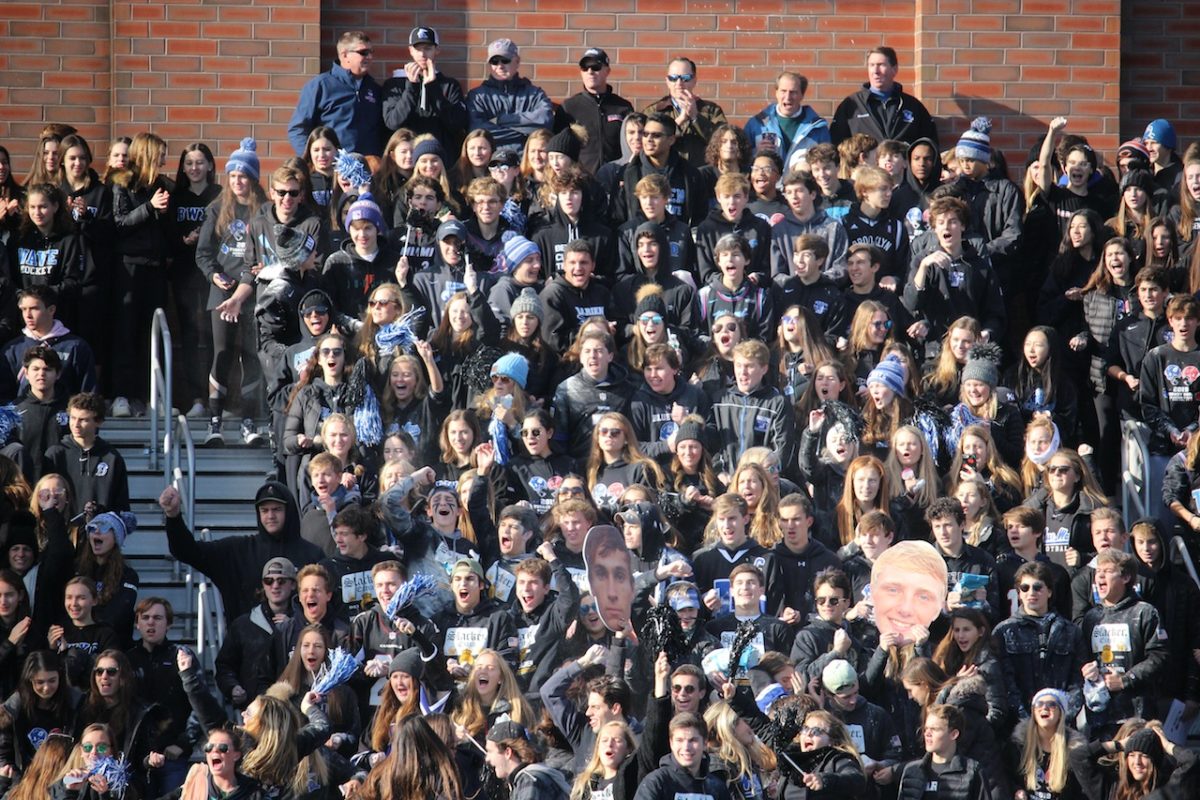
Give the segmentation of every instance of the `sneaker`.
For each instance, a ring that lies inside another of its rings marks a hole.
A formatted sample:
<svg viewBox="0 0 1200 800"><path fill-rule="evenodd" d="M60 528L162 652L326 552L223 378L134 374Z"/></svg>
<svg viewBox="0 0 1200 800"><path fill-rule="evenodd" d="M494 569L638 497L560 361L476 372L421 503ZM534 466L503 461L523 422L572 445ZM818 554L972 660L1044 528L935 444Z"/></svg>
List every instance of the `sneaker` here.
<svg viewBox="0 0 1200 800"><path fill-rule="evenodd" d="M210 418L209 428L204 442L205 446L216 447L223 446L225 442L221 431L222 423L220 416L215 416Z"/></svg>
<svg viewBox="0 0 1200 800"><path fill-rule="evenodd" d="M197 419L202 418L208 415L208 409L206 405L197 399L189 410L186 415L189 418Z"/></svg>
<svg viewBox="0 0 1200 800"><path fill-rule="evenodd" d="M127 418L132 416L131 406L129 400L123 396L119 396L113 402L111 410L111 415L115 418Z"/></svg>
<svg viewBox="0 0 1200 800"><path fill-rule="evenodd" d="M263 443L263 437L255 425L253 420L249 418L244 418L241 424L241 433L243 441L246 445L254 447Z"/></svg>

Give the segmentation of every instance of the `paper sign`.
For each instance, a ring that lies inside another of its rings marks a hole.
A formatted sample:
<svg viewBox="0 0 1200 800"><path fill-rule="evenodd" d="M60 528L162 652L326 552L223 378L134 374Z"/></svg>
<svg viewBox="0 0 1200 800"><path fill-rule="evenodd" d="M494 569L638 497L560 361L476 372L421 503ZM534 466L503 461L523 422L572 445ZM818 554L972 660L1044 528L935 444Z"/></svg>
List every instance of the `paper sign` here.
<svg viewBox="0 0 1200 800"><path fill-rule="evenodd" d="M486 628L454 627L446 630L445 647L445 656L456 658L463 664L473 662L475 656L487 647L487 641L488 633Z"/></svg>

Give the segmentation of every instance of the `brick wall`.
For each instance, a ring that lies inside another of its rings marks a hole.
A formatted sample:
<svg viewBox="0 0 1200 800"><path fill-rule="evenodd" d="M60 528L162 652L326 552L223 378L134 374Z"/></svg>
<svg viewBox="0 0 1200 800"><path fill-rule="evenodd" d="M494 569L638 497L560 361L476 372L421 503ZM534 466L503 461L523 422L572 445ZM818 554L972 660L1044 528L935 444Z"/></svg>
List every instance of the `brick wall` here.
<svg viewBox="0 0 1200 800"><path fill-rule="evenodd" d="M1122 13L1121 94L1121 140L1141 135L1147 122L1160 117L1171 120L1181 141L1185 143L1200 138L1200 20L1196 3L1189 0L1157 0L1151 3L1125 2Z"/></svg>
<svg viewBox="0 0 1200 800"><path fill-rule="evenodd" d="M995 143L1017 160L1037 140L1050 117L1063 112L1074 119L1070 130L1086 134L1107 151L1156 116L1197 121L1178 125L1181 136L1200 135L1200 18L1185 13L1190 0L1158 0L1150 4L1116 0L411 0L402 7L386 0L257 0L253 4L208 0L74 0L0 4L0 141L12 149L16 174L27 172L37 132L45 120L75 123L103 151L107 139L149 127L167 137L176 153L185 140L201 139L225 155L244 134L257 137L267 169L289 154L284 131L301 84L330 63L338 32L361 27L373 33L377 46L376 77L383 78L406 59L407 32L417 21L437 27L444 41L443 67L470 88L483 78L486 42L505 34L523 46L523 71L559 100L577 90L577 56L586 45L604 46L614 60L613 80L621 93L639 106L664 94L662 75L670 53L686 52L700 64L700 93L721 103L733 121L742 122L771 101L771 78L783 67L801 70L813 83L807 101L825 116L863 80L864 51L882 40L900 51L902 83L930 106L949 145L977 113L993 117Z"/></svg>

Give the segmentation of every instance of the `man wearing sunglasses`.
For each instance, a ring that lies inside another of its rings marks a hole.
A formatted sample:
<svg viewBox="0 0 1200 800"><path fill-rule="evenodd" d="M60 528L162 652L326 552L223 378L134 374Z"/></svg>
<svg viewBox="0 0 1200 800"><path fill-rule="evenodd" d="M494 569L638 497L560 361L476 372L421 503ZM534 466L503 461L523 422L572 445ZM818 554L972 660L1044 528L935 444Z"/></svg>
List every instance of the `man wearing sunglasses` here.
<svg viewBox="0 0 1200 800"><path fill-rule="evenodd" d="M614 92L608 82L611 69L608 55L602 48L588 48L579 61L580 75L584 90L562 102L562 109L569 122L581 124L589 132L588 141L583 145L578 161L593 176L604 163L620 158L622 152L621 141L624 118L635 110L628 101Z"/></svg>
<svg viewBox="0 0 1200 800"><path fill-rule="evenodd" d="M674 149L697 169L705 163L705 153L709 140L717 127L728 122L723 109L716 103L702 99L696 95L695 90L698 75L696 64L690 58L679 56L669 63L665 80L668 94L645 108L644 114L663 113L673 117L678 129L678 136Z"/></svg>
<svg viewBox="0 0 1200 800"><path fill-rule="evenodd" d="M467 96L470 130L479 128L489 131L495 139L497 147L510 146L523 147L525 138L536 129L552 127L554 113L551 101L542 89L519 75L520 59L518 46L511 39L503 38L493 41L488 48L488 76L481 85L471 90Z"/></svg>
<svg viewBox="0 0 1200 800"><path fill-rule="evenodd" d="M342 146L349 151L377 157L382 153L383 122L382 117L382 88L369 73L373 52L370 38L363 31L350 31L342 34L337 43L338 61L326 72L310 80L302 89L298 103L288 128L288 138L298 155L304 156L308 136L316 128L323 125L334 129Z"/></svg>
<svg viewBox="0 0 1200 800"><path fill-rule="evenodd" d="M996 626L992 638L997 648L996 656L1000 663L1010 708L1022 719L1029 718L1031 698L1044 687L1065 691L1071 699L1069 717L1073 719L1082 705L1082 689L1081 660L1078 655L1083 634L1078 625L1058 614L1053 607L1053 588L1056 584L1056 575L1051 565L1042 561L1031 561L1019 566L1014 577L1014 586L1020 610Z"/></svg>

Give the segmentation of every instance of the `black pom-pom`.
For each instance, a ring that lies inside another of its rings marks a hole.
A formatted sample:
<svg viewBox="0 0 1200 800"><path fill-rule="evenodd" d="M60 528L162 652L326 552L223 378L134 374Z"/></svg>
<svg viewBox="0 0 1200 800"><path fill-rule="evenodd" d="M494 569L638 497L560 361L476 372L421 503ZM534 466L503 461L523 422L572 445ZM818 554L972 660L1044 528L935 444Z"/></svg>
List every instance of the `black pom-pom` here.
<svg viewBox="0 0 1200 800"><path fill-rule="evenodd" d="M467 358L460 367L469 385L480 393L486 392L491 386L491 369L497 359L503 355L502 351L497 348L485 345L476 348Z"/></svg>
<svg viewBox="0 0 1200 800"><path fill-rule="evenodd" d="M639 634L643 650L655 658L659 652L665 652L669 663L673 666L680 662L687 653L686 639L677 612L667 604L659 604L651 607L645 614L645 620Z"/></svg>
<svg viewBox="0 0 1200 800"><path fill-rule="evenodd" d="M756 625L750 620L744 620L738 624L730 649L729 680L735 680L737 676L745 671L742 667L740 662L745 651L752 643L758 633Z"/></svg>

